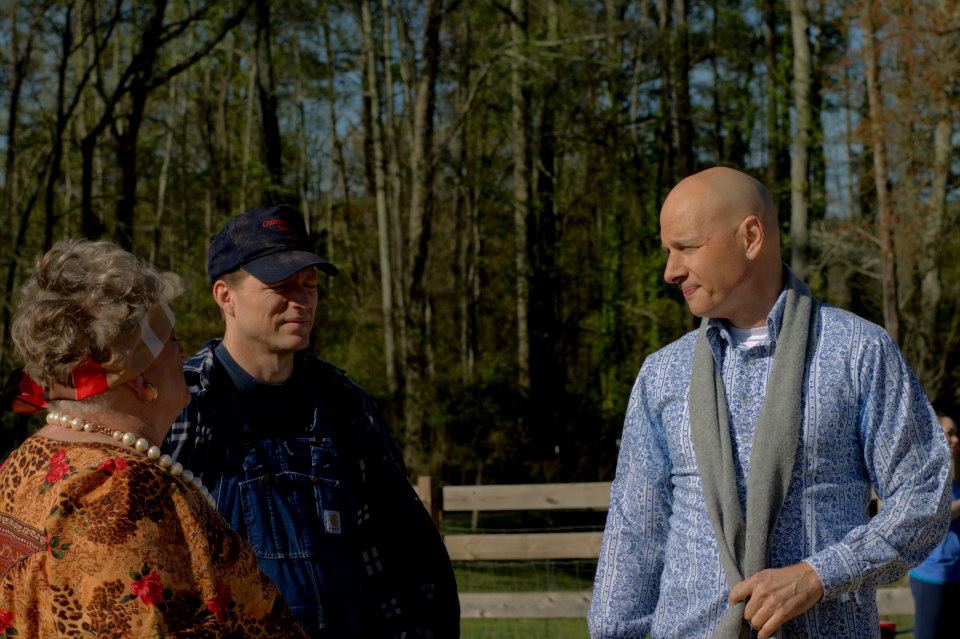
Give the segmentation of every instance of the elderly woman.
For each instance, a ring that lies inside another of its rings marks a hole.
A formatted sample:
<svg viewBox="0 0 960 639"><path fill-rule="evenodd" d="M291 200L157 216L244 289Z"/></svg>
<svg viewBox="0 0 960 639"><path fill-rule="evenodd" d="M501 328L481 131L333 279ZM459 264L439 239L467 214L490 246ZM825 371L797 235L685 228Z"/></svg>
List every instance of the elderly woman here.
<svg viewBox="0 0 960 639"><path fill-rule="evenodd" d="M174 317L168 304L183 288L174 274L160 274L108 242L68 241L58 243L37 261L36 272L24 287L11 332L25 369L15 403L20 409L47 406L46 424L14 451L0 467L0 637L164 637L185 636L304 637L303 632L269 580L260 573L252 549L208 506L209 494L192 473L161 453L157 445L189 398L180 369L184 354L173 334Z"/></svg>

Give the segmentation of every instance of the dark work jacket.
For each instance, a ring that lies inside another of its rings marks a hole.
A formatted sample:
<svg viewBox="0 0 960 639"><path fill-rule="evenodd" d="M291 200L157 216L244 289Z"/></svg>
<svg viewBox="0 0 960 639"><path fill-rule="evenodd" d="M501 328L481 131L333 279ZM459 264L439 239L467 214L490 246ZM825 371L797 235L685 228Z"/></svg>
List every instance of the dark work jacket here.
<svg viewBox="0 0 960 639"><path fill-rule="evenodd" d="M367 394L341 370L305 352L296 354L295 374L308 376L315 409L309 431L292 435L279 424L247 424L238 406L232 381L213 353L220 340L211 340L182 367L192 397L165 440L163 449L199 476L217 501L217 511L252 543L262 570L275 581L288 603L316 637L411 638L459 638L459 604L451 562L436 527L411 485L400 453Z"/></svg>

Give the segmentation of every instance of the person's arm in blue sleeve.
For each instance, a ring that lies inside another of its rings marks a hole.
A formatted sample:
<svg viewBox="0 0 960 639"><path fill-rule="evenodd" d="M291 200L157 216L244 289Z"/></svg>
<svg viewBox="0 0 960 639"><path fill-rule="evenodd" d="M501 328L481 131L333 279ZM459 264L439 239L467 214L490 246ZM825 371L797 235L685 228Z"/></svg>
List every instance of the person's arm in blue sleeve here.
<svg viewBox="0 0 960 639"><path fill-rule="evenodd" d="M875 490L882 501L878 514L866 524L852 529L840 542L827 547L806 560L814 567L824 587L824 599L893 581L924 559L944 536L949 520L949 454L942 431L917 379L888 335L882 331L877 338L864 340L862 358L854 358L856 370L851 373L859 385L859 416L860 436L864 449L864 462Z"/></svg>
<svg viewBox="0 0 960 639"><path fill-rule="evenodd" d="M659 594L659 587L671 509L670 466L663 427L658 413L652 407L652 398L644 380L649 376L648 368L653 368L648 359L641 370L631 395L626 416L615 479L612 485L610 503L588 619L592 639L605 639L635 637L642 639L650 629Z"/></svg>

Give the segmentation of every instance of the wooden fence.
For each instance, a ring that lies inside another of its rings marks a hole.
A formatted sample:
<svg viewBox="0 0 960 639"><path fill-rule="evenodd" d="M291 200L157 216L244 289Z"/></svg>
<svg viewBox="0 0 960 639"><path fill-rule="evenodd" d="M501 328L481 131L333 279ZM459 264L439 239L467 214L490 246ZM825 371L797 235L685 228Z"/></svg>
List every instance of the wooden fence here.
<svg viewBox="0 0 960 639"><path fill-rule="evenodd" d="M438 487L430 477L419 477L417 483L417 489L431 515L442 530L443 514L451 512L582 510L606 511L609 505L610 482L543 484L453 486ZM443 536L452 561L527 561L575 559L594 559L598 558L602 532L549 532L545 533L451 534ZM460 592L461 617L468 618L586 618L592 591L522 592ZM912 615L914 611L912 598L908 588L895 587L878 590L878 606L882 615Z"/></svg>

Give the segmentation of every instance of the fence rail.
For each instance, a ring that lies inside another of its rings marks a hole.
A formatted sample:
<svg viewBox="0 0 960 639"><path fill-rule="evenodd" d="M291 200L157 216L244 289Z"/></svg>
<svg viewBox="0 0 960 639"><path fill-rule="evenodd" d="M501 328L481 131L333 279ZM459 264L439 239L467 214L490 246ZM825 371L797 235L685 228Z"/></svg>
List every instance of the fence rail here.
<svg viewBox="0 0 960 639"><path fill-rule="evenodd" d="M595 559L599 556L602 533L596 532L560 532L554 533L498 534L468 534L448 535L443 538L452 561L499 560Z"/></svg>
<svg viewBox="0 0 960 639"><path fill-rule="evenodd" d="M458 486L437 486L430 477L418 477L417 490L441 530L444 512L579 510L606 511L609 505L610 482ZM579 559L597 559L599 552L602 532L546 532L542 533L469 534L450 534L443 537L452 561L525 561ZM589 607L591 591L526 592L460 592L461 614L462 618L521 618L538 619L561 618L584 618ZM881 615L914 615L913 600L908 588L894 587L877 590L877 602Z"/></svg>
<svg viewBox="0 0 960 639"><path fill-rule="evenodd" d="M592 482L586 483L455 486L443 486L442 493L444 511L508 511L574 509L607 510L609 504L610 482Z"/></svg>

